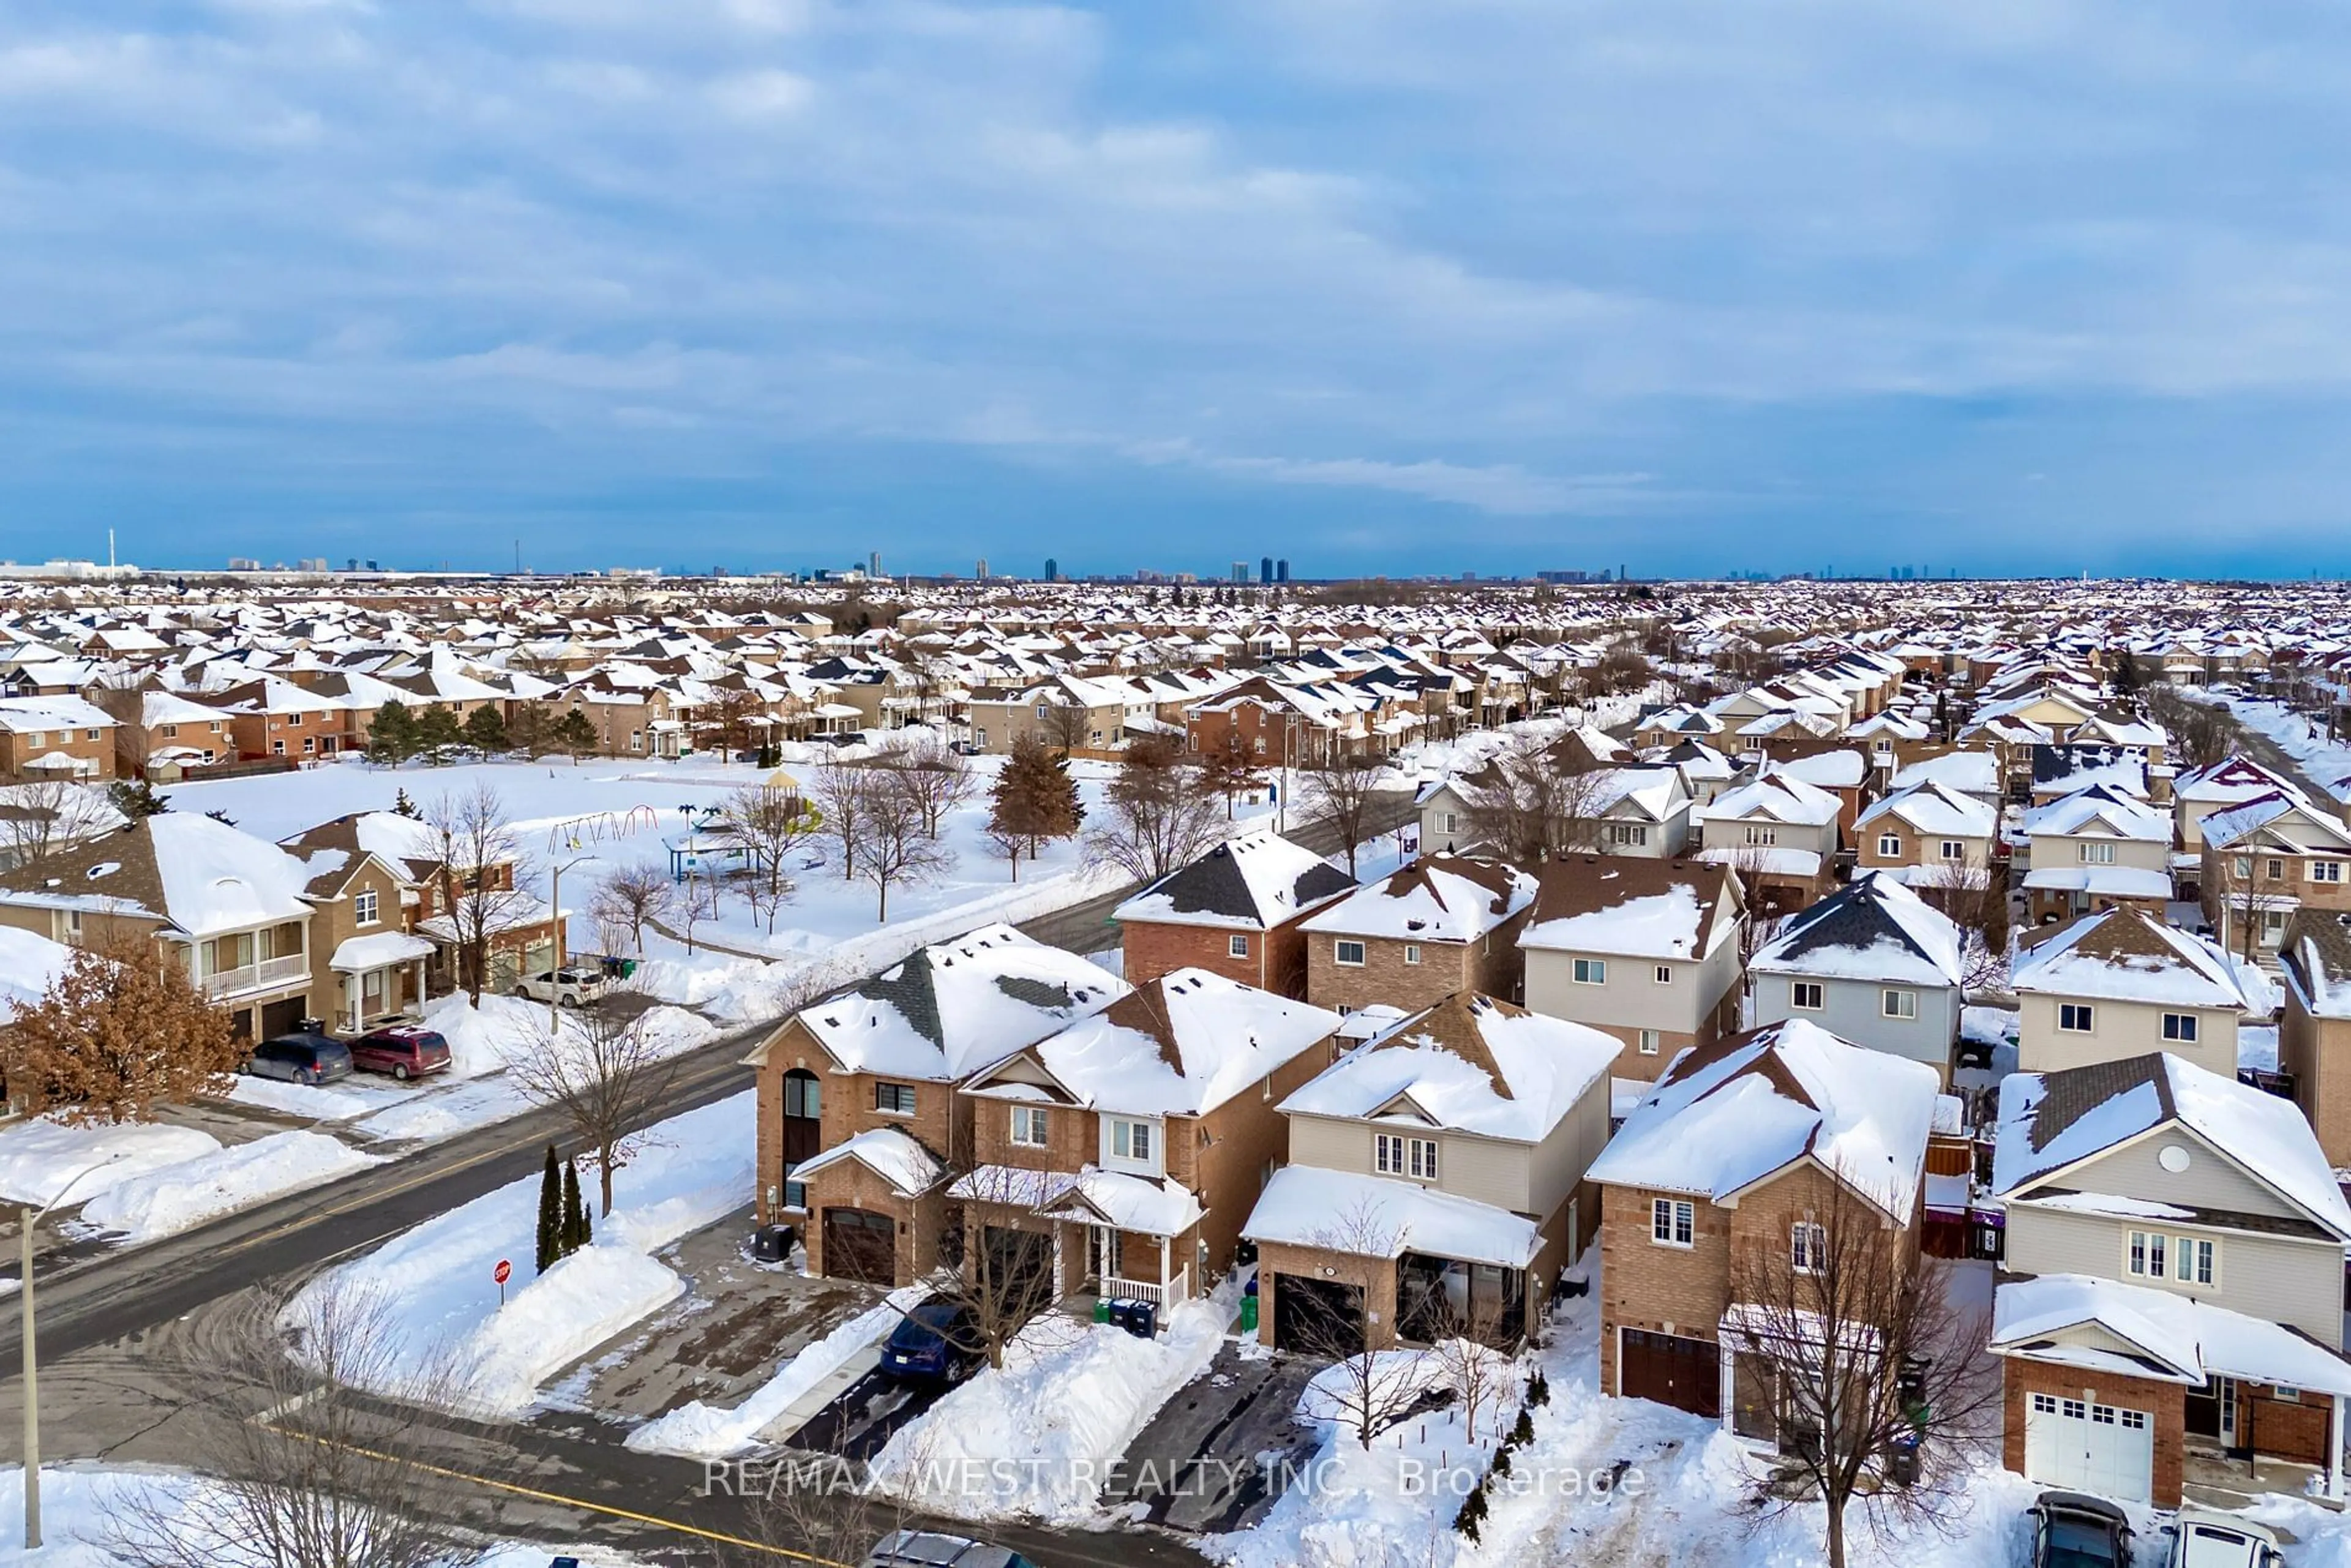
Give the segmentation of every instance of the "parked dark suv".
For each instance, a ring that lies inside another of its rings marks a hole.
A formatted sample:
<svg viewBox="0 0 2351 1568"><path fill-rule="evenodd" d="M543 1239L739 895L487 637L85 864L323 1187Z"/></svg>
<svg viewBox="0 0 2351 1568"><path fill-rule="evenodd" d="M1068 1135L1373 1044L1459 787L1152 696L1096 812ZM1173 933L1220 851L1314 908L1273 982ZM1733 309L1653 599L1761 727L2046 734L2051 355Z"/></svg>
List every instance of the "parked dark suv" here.
<svg viewBox="0 0 2351 1568"><path fill-rule="evenodd" d="M446 1071L451 1067L451 1051L444 1038L437 1031L413 1025L395 1025L375 1030L349 1043L351 1064L357 1071L385 1073L402 1081Z"/></svg>
<svg viewBox="0 0 2351 1568"><path fill-rule="evenodd" d="M251 1075L314 1085L348 1076L353 1069L351 1051L340 1041L322 1034L298 1033L272 1038L256 1045L241 1071Z"/></svg>
<svg viewBox="0 0 2351 1568"><path fill-rule="evenodd" d="M936 1299L916 1306L896 1327L885 1343L879 1366L885 1375L897 1379L957 1381L976 1368L981 1358L977 1321L970 1308L949 1300Z"/></svg>

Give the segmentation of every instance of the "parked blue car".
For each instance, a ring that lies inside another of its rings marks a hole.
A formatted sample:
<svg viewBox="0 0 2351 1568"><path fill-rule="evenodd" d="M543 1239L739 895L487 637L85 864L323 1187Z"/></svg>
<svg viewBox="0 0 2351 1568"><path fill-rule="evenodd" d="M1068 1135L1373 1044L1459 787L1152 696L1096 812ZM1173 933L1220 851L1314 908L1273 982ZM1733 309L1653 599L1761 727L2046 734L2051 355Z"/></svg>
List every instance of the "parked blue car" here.
<svg viewBox="0 0 2351 1568"><path fill-rule="evenodd" d="M956 1381L973 1370L983 1358L975 1317L966 1305L936 1299L915 1307L897 1326L884 1345L879 1366L883 1373L896 1378Z"/></svg>

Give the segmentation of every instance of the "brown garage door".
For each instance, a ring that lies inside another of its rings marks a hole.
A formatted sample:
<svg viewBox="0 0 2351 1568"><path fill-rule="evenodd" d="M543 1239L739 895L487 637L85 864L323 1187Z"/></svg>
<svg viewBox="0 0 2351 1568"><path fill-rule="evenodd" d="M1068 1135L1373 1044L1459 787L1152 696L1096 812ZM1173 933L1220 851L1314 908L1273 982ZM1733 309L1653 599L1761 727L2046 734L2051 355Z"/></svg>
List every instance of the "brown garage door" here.
<svg viewBox="0 0 2351 1568"><path fill-rule="evenodd" d="M894 1222L890 1216L857 1208L827 1208L823 1215L823 1271L827 1277L847 1279L887 1286L895 1283Z"/></svg>
<svg viewBox="0 0 2351 1568"><path fill-rule="evenodd" d="M1283 1273L1274 1276L1274 1344L1280 1350L1332 1358L1354 1355L1364 1349L1365 1315L1363 1288L1342 1281Z"/></svg>
<svg viewBox="0 0 2351 1568"><path fill-rule="evenodd" d="M1719 1346L1713 1342L1625 1328L1620 1338L1620 1393L1626 1397L1645 1398L1704 1416L1718 1418L1720 1413L1720 1364Z"/></svg>
<svg viewBox="0 0 2351 1568"><path fill-rule="evenodd" d="M265 1004L261 1010L261 1038L267 1039L296 1031L308 1015L308 998L304 995Z"/></svg>

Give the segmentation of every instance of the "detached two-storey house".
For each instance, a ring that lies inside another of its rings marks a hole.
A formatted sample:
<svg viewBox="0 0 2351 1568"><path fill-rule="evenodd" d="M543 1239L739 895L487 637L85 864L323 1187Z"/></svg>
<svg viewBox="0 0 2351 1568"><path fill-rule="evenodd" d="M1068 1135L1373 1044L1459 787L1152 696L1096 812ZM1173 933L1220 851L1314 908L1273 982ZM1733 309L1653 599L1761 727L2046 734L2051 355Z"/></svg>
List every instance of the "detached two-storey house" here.
<svg viewBox="0 0 2351 1568"><path fill-rule="evenodd" d="M2229 952L2266 956L2277 949L2291 914L2301 907L2351 912L2351 831L2339 818L2297 795L2270 793L2210 814L2204 821L2200 889L2204 910L2220 945Z"/></svg>
<svg viewBox="0 0 2351 1568"><path fill-rule="evenodd" d="M2310 1123L2329 1162L2337 1167L2351 1166L2351 916L2335 911L2298 911L2289 922L2278 951L2284 998L2279 1029L2279 1067L2292 1078L2295 1099Z"/></svg>
<svg viewBox="0 0 2351 1568"><path fill-rule="evenodd" d="M1756 778L1733 787L1694 813L1703 841L1702 859L1737 868L1754 918L1771 918L1808 905L1833 886L1832 862L1839 845L1839 820L1844 807L1839 796L1766 767Z"/></svg>
<svg viewBox="0 0 2351 1568"><path fill-rule="evenodd" d="M1992 805L1929 779L1900 789L1868 805L1855 821L1856 870L1879 873L1917 888L1962 891L1980 886L1993 873L1993 852L1999 826L1998 811Z"/></svg>
<svg viewBox="0 0 2351 1568"><path fill-rule="evenodd" d="M1775 1446L1783 1409L1771 1365L1741 1351L1742 1327L1758 1303L1739 1301L1734 1283L1752 1255L1802 1259L1818 1251L1826 1216L1871 1216L1916 1256L1922 1227L1926 1151L1935 1123L1939 1081L1929 1067L1847 1042L1808 1022L1792 1020L1718 1040L1683 1055L1632 1112L1589 1174L1602 1190L1601 1388L1609 1395L1646 1398L1721 1422L1743 1440Z"/></svg>
<svg viewBox="0 0 2351 1568"><path fill-rule="evenodd" d="M948 1189L965 1213L965 1259L993 1259L1002 1280L1027 1273L1051 1280L1056 1299L1086 1288L1105 1298L1149 1300L1166 1309L1207 1290L1232 1264L1242 1221L1287 1150L1288 1130L1277 1104L1329 1065L1341 1015L1198 970L1179 970L1150 981L1097 1012L977 1073L961 1087L972 1125L972 1162Z"/></svg>
<svg viewBox="0 0 2351 1568"><path fill-rule="evenodd" d="M2125 791L2099 783L2026 811L2023 821L2029 867L2024 880L2030 919L2047 924L2106 908L2133 907L2161 915L2174 890L2170 875L2172 824L2168 815Z"/></svg>
<svg viewBox="0 0 2351 1568"><path fill-rule="evenodd" d="M1839 892L1789 918L1773 938L1750 956L1748 967L1756 1025L1802 1018L1844 1040L1923 1063L1948 1082L1964 1002L1964 936L1951 921L1901 883L1878 873L1865 873Z"/></svg>
<svg viewBox="0 0 2351 1568"><path fill-rule="evenodd" d="M2235 1075L2240 1021L2249 1004L2233 966L2211 943L2133 909L2117 909L2051 930L2021 952L2011 965L2011 984L2020 1006L2019 1068L2044 1072L2167 1051L2218 1074Z"/></svg>
<svg viewBox="0 0 2351 1568"><path fill-rule="evenodd" d="M1445 997L1465 989L1513 999L1519 994L1523 965L1516 939L1535 900L1536 878L1500 861L1443 855L1426 855L1321 908L1305 921L1309 1000L1346 1013L1377 1002L1409 1010L1431 1006Z"/></svg>
<svg viewBox="0 0 2351 1568"><path fill-rule="evenodd" d="M1261 989L1303 997L1308 974L1306 917L1357 887L1353 880L1310 851L1268 831L1236 836L1123 901L1113 914L1121 927L1123 974L1137 985L1180 968L1198 967Z"/></svg>
<svg viewBox="0 0 2351 1568"><path fill-rule="evenodd" d="M1242 1232L1258 1246L1261 1341L1276 1348L1329 1356L1458 1336L1514 1345L1548 1304L1551 1282L1588 1238L1595 1211L1583 1175L1608 1138L1610 1066L1622 1045L1599 1032L1466 992L1397 1023L1289 1096L1280 1107L1290 1122L1290 1164L1271 1175Z"/></svg>
<svg viewBox="0 0 2351 1568"><path fill-rule="evenodd" d="M2294 1104L2168 1053L2156 1052L2061 1071L2011 1074L2002 1084L1992 1180L2006 1210L2006 1281L1998 1287L1991 1349L2005 1362L2004 1464L2034 1480L2167 1507L2177 1507L2190 1451L2282 1459L2319 1469L2330 1496L2341 1498L2345 1396L2351 1394L2351 1367L2342 1360L2344 1262L2351 1216L2325 1155Z"/></svg>
<svg viewBox="0 0 2351 1568"><path fill-rule="evenodd" d="M1726 866L1699 861L1656 862L1583 854L1547 862L1541 868L1534 909L1518 942L1525 956L1525 1004L1535 1012L1597 1028L1628 1047L1616 1066L1619 1076L1644 1082L1652 1080L1685 1048L1705 1044L1737 1028L1741 977L1740 934L1746 915L1740 880Z"/></svg>
<svg viewBox="0 0 2351 1568"><path fill-rule="evenodd" d="M1130 987L1087 960L997 924L919 950L893 967L799 1010L774 1030L748 1058L758 1088L758 1206L760 1223L789 1222L804 1227L810 1272L887 1284L906 1284L936 1268L948 1223L946 1186L971 1162L973 1099L957 1092L967 1080L1126 995Z"/></svg>

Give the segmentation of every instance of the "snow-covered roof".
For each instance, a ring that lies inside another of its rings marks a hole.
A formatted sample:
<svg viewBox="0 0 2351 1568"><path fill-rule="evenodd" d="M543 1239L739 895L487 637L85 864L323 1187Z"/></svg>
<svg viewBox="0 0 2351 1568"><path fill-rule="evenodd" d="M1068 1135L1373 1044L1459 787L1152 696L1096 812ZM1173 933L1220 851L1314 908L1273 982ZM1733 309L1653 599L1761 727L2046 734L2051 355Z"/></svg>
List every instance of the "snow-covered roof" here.
<svg viewBox="0 0 2351 1568"><path fill-rule="evenodd" d="M2351 1241L2351 1211L2311 1127L2294 1103L2165 1052L2155 1053L2044 1073L2011 1073L2001 1083L1994 1145L1993 1188L2001 1197L2030 1197L2035 1187L2088 1159L2168 1125L2180 1126L2305 1214L2314 1225Z"/></svg>
<svg viewBox="0 0 2351 1568"><path fill-rule="evenodd" d="M19 1008L38 1001L71 960L74 949L37 934L10 926L0 926L0 1023L12 1019Z"/></svg>
<svg viewBox="0 0 2351 1568"><path fill-rule="evenodd" d="M1838 796L1792 776L1774 765L1769 766L1755 779L1731 789L1694 811L1694 820L1701 823L1762 821L1796 825L1822 826L1835 821L1843 806Z"/></svg>
<svg viewBox="0 0 2351 1568"><path fill-rule="evenodd" d="M792 1172L795 1180L802 1180L831 1166L850 1160L864 1166L887 1181L900 1197L914 1197L935 1187L946 1174L946 1166L914 1137L893 1128L875 1128L863 1131L796 1166Z"/></svg>
<svg viewBox="0 0 2351 1568"><path fill-rule="evenodd" d="M2025 835L2101 836L2168 844L2173 837L2173 824L2168 815L2104 784L2093 784L2024 813L2022 825Z"/></svg>
<svg viewBox="0 0 2351 1568"><path fill-rule="evenodd" d="M2277 951L2284 982L2303 1009L2316 1018L2351 1019L2351 927L2344 912L2304 908L2292 915Z"/></svg>
<svg viewBox="0 0 2351 1568"><path fill-rule="evenodd" d="M2081 917L2020 953L2011 965L2011 988L2017 992L2245 1010L2249 1002L2234 967L2212 943L2132 907L2124 906Z"/></svg>
<svg viewBox="0 0 2351 1568"><path fill-rule="evenodd" d="M1731 874L1720 864L1607 855L1576 855L1549 862L1542 866L1534 911L1518 941L1520 948L1666 959L1692 959L1708 956L1735 934L1740 910Z"/></svg>
<svg viewBox="0 0 2351 1568"><path fill-rule="evenodd" d="M1994 1354L2113 1374L2198 1385L2215 1377L2230 1377L2335 1395L2351 1395L2351 1364L2322 1344L2281 1324L2167 1291L2081 1274L2052 1274L1997 1286L1990 1347ZM2135 1347L2162 1364L2159 1371L2141 1357L2119 1354L2085 1337L2081 1343L2065 1343L2067 1332L2094 1327Z"/></svg>
<svg viewBox="0 0 2351 1568"><path fill-rule="evenodd" d="M1998 759L1991 751L1963 749L1918 759L1897 768L1889 783L1896 792L1927 782L1938 783L1957 793L1989 798L1999 795L2001 785Z"/></svg>
<svg viewBox="0 0 2351 1568"><path fill-rule="evenodd" d="M1897 819L1923 836L1988 840L1998 828L1998 811L1986 801L1959 791L1941 782L1928 779L1898 789L1868 806L1856 819L1856 832L1887 817Z"/></svg>
<svg viewBox="0 0 2351 1568"><path fill-rule="evenodd" d="M1376 883L1358 889L1316 913L1301 925L1307 932L1399 939L1464 943L1479 939L1534 903L1537 879L1501 862L1433 854L1415 861Z"/></svg>
<svg viewBox="0 0 2351 1568"><path fill-rule="evenodd" d="M1404 1181L1293 1164L1277 1170L1259 1196L1241 1233L1248 1239L1395 1260L1408 1251L1508 1268L1526 1268L1543 1243L1534 1222L1499 1207Z"/></svg>
<svg viewBox="0 0 2351 1568"><path fill-rule="evenodd" d="M398 931L386 931L348 938L337 946L329 964L329 970L343 973L357 973L395 963L408 962L429 956L434 950L434 945L425 938Z"/></svg>
<svg viewBox="0 0 2351 1568"><path fill-rule="evenodd" d="M1964 981L1963 936L1956 925L1896 880L1865 873L1847 886L1791 916L1778 935L1750 959L1750 971L1888 982L1933 988L1957 987Z"/></svg>
<svg viewBox="0 0 2351 1568"><path fill-rule="evenodd" d="M1524 1143L1538 1143L1602 1080L1624 1048L1622 1041L1587 1026L1538 1014L1476 993L1459 993L1394 1026L1368 1045L1347 1055L1281 1103L1284 1113L1356 1119L1397 1119Z"/></svg>
<svg viewBox="0 0 2351 1568"><path fill-rule="evenodd" d="M1113 914L1116 920L1260 930L1270 929L1350 891L1356 883L1313 852L1270 831L1252 831L1227 841L1196 861L1171 873L1120 904Z"/></svg>
<svg viewBox="0 0 2351 1568"><path fill-rule="evenodd" d="M1899 1222L1907 1224L1915 1209L1939 1088L1938 1075L1930 1066L1852 1044L1805 1020L1792 1019L1685 1051L1631 1113L1588 1173L1593 1181L1723 1198L1809 1155Z"/></svg>

